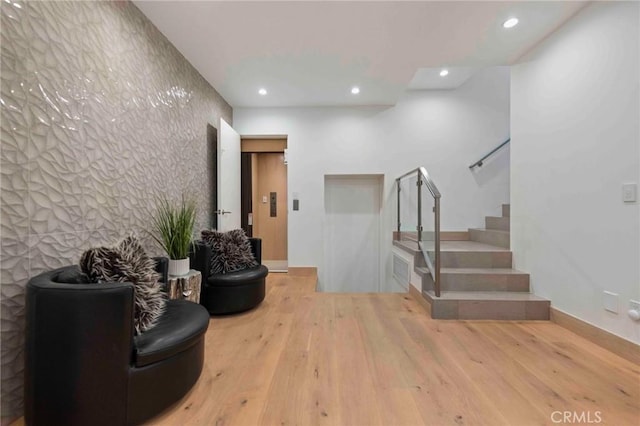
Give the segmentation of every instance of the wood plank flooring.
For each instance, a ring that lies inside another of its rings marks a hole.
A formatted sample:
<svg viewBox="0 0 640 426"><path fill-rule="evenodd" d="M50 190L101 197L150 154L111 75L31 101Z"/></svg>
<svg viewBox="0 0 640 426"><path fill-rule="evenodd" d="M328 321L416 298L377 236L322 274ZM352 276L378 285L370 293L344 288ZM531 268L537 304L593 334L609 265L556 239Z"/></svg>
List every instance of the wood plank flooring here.
<svg viewBox="0 0 640 426"><path fill-rule="evenodd" d="M363 425L550 425L570 411L574 423L601 420L603 425L640 425L640 367L552 323L546 322L441 321L430 319L419 304L407 294L340 294L314 293L315 277L269 274L267 298L260 307L245 314L212 318L206 338L206 359L203 373L193 390L180 402L150 421L149 425Z"/></svg>

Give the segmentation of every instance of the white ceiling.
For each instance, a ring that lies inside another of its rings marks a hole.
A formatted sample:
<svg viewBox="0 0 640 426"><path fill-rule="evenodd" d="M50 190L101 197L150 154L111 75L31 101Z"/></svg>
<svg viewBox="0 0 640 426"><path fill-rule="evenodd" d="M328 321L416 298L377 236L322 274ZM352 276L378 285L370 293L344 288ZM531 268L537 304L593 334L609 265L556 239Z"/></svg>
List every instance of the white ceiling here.
<svg viewBox="0 0 640 426"><path fill-rule="evenodd" d="M408 90L441 90L454 89L465 83L476 71L478 67L444 67L440 68L419 68L408 85ZM445 68L449 73L445 76L440 76L440 72Z"/></svg>
<svg viewBox="0 0 640 426"><path fill-rule="evenodd" d="M477 67L511 64L577 12L587 2L579 1L493 1L420 1L408 2L350 1L279 2L265 1L153 1L133 0L141 10L233 107L356 105L392 105L408 87L420 89L457 87L453 82L443 87L436 72L442 67L450 67L449 81L462 84ZM520 18L520 25L506 31L501 24L512 15ZM359 86L362 92L356 96L350 93L351 86ZM268 96L260 96L257 90L262 87L268 90ZM454 74L456 68L467 73L466 77Z"/></svg>

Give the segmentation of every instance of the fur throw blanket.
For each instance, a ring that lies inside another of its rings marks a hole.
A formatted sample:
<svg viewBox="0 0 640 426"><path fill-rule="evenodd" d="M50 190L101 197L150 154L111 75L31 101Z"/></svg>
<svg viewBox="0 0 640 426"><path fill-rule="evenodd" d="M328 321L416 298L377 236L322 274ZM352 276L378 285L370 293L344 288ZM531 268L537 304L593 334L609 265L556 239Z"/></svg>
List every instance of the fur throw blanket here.
<svg viewBox="0 0 640 426"><path fill-rule="evenodd" d="M113 247L99 247L89 249L82 254L80 261L80 268L89 278L91 282L131 282L134 287L134 327L137 335L153 327L166 308L166 297L158 281L160 276L155 270L155 261L149 257L135 235L129 235Z"/></svg>
<svg viewBox="0 0 640 426"><path fill-rule="evenodd" d="M253 255L250 242L243 229L236 229L224 233L216 231L204 230L201 233L202 240L212 248L211 271L211 275L227 273L258 266L258 263Z"/></svg>

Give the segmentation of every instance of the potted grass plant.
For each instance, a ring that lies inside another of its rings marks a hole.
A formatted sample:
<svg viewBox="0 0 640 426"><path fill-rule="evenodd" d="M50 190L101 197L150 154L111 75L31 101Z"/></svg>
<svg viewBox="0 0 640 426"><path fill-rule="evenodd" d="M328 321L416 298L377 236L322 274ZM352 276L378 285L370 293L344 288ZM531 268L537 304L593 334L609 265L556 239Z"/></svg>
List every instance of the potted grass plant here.
<svg viewBox="0 0 640 426"><path fill-rule="evenodd" d="M180 276L188 274L189 270L189 251L192 243L193 233L195 222L196 206L194 201L182 197L181 202L175 205L168 201L166 197L159 199L158 206L156 214L153 218L153 231L152 236L162 247L166 252L169 258L169 275L176 276Z"/></svg>

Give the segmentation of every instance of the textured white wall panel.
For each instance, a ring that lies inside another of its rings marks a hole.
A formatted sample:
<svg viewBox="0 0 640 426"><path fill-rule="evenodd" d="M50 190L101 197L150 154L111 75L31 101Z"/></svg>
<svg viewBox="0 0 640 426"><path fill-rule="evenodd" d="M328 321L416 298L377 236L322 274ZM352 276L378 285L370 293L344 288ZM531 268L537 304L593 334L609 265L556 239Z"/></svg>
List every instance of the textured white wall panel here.
<svg viewBox="0 0 640 426"><path fill-rule="evenodd" d="M1 95L0 113L1 117L1 225L2 417L12 417L22 413L24 290L28 278L48 269L76 263L82 250L91 246L110 242L130 231L144 232L154 209L154 198L162 193L177 199L182 193L195 197L198 203L198 228L207 226L211 213L209 172L211 155L206 143L206 126L208 122L217 128L220 117L232 123L232 108L197 72L136 7L127 2L16 2L1 2ZM148 245L155 254L159 251L146 237Z"/></svg>

